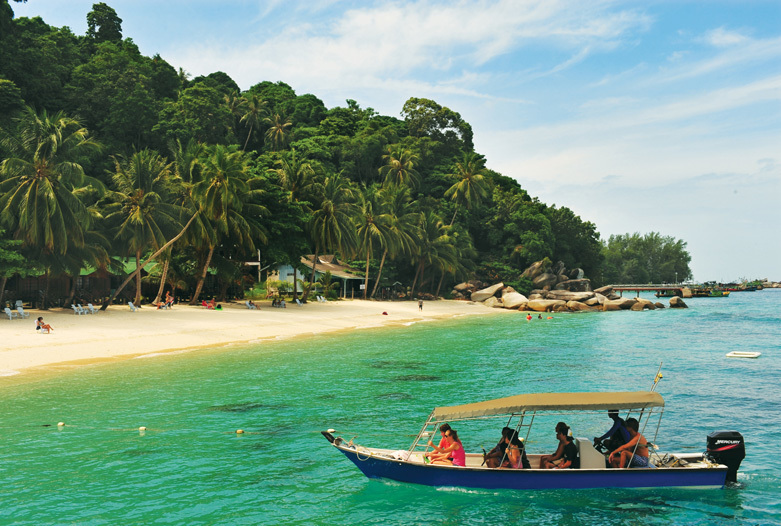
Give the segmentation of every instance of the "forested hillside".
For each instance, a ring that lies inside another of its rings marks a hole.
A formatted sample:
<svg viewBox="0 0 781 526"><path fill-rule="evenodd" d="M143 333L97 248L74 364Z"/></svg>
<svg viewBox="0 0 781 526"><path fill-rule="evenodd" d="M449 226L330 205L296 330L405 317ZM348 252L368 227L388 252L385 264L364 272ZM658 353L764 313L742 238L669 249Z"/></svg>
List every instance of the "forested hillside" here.
<svg viewBox="0 0 781 526"><path fill-rule="evenodd" d="M472 127L454 110L427 99L409 98L397 117L382 115L352 99L339 107L327 108L315 94L299 94L282 80L261 80L244 92L226 73L218 71L194 78L159 56L143 57L129 35L123 35L120 16L109 6L100 2L86 15L89 29L82 37L65 28L50 27L42 19L13 18L12 3L0 0L0 159L0 252L20 252L26 261L0 269L0 279L23 272L76 277L82 268L119 269L118 262L129 258L139 264L159 251L158 279L197 299L208 272L216 276L223 289L242 279L241 262L260 259L262 267L298 262L304 254L335 254L369 273L368 296L380 285L399 282L416 291L445 294L453 283L470 278L519 284L520 273L532 262L547 258L584 271L590 279L601 282L605 255L595 226L564 207L546 205L527 193L517 181L489 169L489 160L474 150ZM677 277L689 277L686 264Z"/></svg>

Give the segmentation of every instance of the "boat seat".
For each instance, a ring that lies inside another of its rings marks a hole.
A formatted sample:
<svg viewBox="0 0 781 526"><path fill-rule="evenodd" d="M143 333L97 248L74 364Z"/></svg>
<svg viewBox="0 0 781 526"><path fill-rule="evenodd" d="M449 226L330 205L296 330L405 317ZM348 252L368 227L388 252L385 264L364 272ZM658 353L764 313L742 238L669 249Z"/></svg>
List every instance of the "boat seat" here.
<svg viewBox="0 0 781 526"><path fill-rule="evenodd" d="M575 438L574 441L579 451L580 465L580 469L602 469L606 468L605 456L597 451L593 446L590 440L586 438Z"/></svg>

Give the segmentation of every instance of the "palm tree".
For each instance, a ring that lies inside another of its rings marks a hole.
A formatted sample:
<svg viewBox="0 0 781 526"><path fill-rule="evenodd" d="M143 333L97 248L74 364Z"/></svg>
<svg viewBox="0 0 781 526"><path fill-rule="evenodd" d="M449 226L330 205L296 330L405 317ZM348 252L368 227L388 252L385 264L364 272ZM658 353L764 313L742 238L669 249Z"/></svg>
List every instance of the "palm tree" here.
<svg viewBox="0 0 781 526"><path fill-rule="evenodd" d="M179 139L169 142L168 146L173 164L173 168L176 175L185 183L191 183L198 178L201 165L201 159L205 151L205 146L194 139L190 138L186 145L182 145Z"/></svg>
<svg viewBox="0 0 781 526"><path fill-rule="evenodd" d="M64 256L71 250L84 247L86 234L92 223L92 218L87 208L79 198L79 189L89 185L101 192L104 185L85 174L79 160L102 148L98 143L89 138L88 131L76 120L58 112L51 116L44 110L39 114L27 106L18 119L17 136L7 136L2 145L11 155L0 164L0 224L8 228L15 238L23 241L23 248L45 268L47 283L57 256ZM46 309L46 292L42 302Z"/></svg>
<svg viewBox="0 0 781 526"><path fill-rule="evenodd" d="M273 145L273 150L276 151L288 144L290 129L292 125L291 119L283 117L277 112L273 117L268 117L264 119L264 122L268 123L270 126L265 135L266 141Z"/></svg>
<svg viewBox="0 0 781 526"><path fill-rule="evenodd" d="M161 246L181 228L180 218L183 208L170 202L173 188L171 179L172 165L156 152L146 149L134 153L130 158L114 157L115 171L112 178L116 191L109 193L113 203L107 206L106 221L115 226L115 237L127 251L135 256L136 264L136 286L135 303L141 303L141 281L140 276L141 254L150 249L157 249Z"/></svg>
<svg viewBox="0 0 781 526"><path fill-rule="evenodd" d="M421 214L414 212L409 187L390 185L382 188L378 196L381 208L388 217L388 227L395 242L387 244L384 248L379 267L376 281L371 294L372 299L376 294L380 283L385 261L388 256L393 259L401 254L412 254Z"/></svg>
<svg viewBox="0 0 781 526"><path fill-rule="evenodd" d="M382 212L377 189L369 188L360 194L359 210L356 216L356 223L359 248L366 252L366 265L363 295L363 299L367 299L369 274L369 266L375 241L387 253L388 248L396 245L397 241L391 226L392 220L389 214Z"/></svg>
<svg viewBox="0 0 781 526"><path fill-rule="evenodd" d="M399 145L389 145L387 152L382 157L386 164L379 169L380 174L384 179L385 184L406 185L414 189L417 188L421 178L415 168L418 158L415 154Z"/></svg>
<svg viewBox="0 0 781 526"><path fill-rule="evenodd" d="M417 265L415 276L411 290L411 294L414 294L418 281L423 282L426 265L436 264L450 256L451 248L451 241L448 235L450 228L443 223L440 217L433 212L429 212L422 215L419 232L420 236L417 241L416 250L413 260Z"/></svg>
<svg viewBox="0 0 781 526"><path fill-rule="evenodd" d="M205 223L208 221L210 233L204 238L208 251L202 273L190 304L195 304L198 299L216 247L220 237L231 236L232 246L254 251L255 238L265 242L266 236L258 221L261 216L267 213L266 209L253 201L260 190L251 190L248 179L247 168L248 159L244 153L233 148L220 145L211 147L209 156L203 161L203 169L199 180L193 185L192 192L193 201L197 202Z"/></svg>
<svg viewBox="0 0 781 526"><path fill-rule="evenodd" d="M3 145L11 152L11 156L0 164L0 220L18 239L22 239L26 246L35 247L43 252L65 254L69 245L82 246L86 229L90 223L90 217L86 207L74 194L74 190L89 184L102 189L102 183L85 175L79 160L90 153L99 150L101 145L89 138L87 130L80 125L78 121L58 112L51 116L44 110L39 116L32 108L26 107L19 119L18 138L8 138Z"/></svg>
<svg viewBox="0 0 781 526"><path fill-rule="evenodd" d="M319 188L320 201L315 205L309 224L309 233L315 248L313 264L308 287L304 295L305 299L313 286L318 258L322 253L337 251L343 255L352 255L357 247L357 239L354 221L357 209L354 203L354 193L349 181L340 173L326 176Z"/></svg>
<svg viewBox="0 0 781 526"><path fill-rule="evenodd" d="M453 225L459 205L466 205L469 210L474 206L478 206L487 195L487 186L484 176L487 172L484 157L474 152L469 152L464 154L463 158L456 163L456 168L455 173L450 175L459 179L445 193L445 197L450 197L456 204L453 216L449 226Z"/></svg>
<svg viewBox="0 0 781 526"><path fill-rule="evenodd" d="M267 102L255 93L250 93L245 96L245 104L244 106L245 112L241 115L240 122L249 125L249 131L243 147L242 149L246 151L247 146L253 131L255 129L260 126L267 111Z"/></svg>
<svg viewBox="0 0 781 526"><path fill-rule="evenodd" d="M289 201L303 202L307 202L315 181L315 172L311 164L298 158L295 148L290 153L280 158L277 162L278 168L269 170L269 172L276 174L278 177L282 186L288 194Z"/></svg>

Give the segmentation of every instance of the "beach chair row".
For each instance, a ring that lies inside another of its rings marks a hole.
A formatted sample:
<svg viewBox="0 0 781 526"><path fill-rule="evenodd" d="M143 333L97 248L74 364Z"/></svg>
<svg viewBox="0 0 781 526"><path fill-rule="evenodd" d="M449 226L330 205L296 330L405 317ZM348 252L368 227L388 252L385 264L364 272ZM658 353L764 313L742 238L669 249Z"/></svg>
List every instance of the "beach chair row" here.
<svg viewBox="0 0 781 526"><path fill-rule="evenodd" d="M100 311L97 309L89 302L86 307L85 307L80 304L71 304L71 308L73 309L75 315L79 315L94 314Z"/></svg>
<svg viewBox="0 0 781 526"><path fill-rule="evenodd" d="M4 311L7 316L9 320L27 318L31 315L23 310L23 308L18 301L17 304L16 311L12 311L9 307L4 307Z"/></svg>

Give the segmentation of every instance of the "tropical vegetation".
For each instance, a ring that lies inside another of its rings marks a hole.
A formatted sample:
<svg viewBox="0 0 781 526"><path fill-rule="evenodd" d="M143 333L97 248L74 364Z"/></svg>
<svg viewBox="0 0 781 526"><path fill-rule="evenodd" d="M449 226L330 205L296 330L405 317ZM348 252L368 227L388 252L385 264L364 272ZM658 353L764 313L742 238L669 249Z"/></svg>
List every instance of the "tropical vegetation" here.
<svg viewBox="0 0 781 526"><path fill-rule="evenodd" d="M315 94L298 95L287 83L262 81L243 91L224 71L193 78L158 56L143 56L131 38L123 37L120 16L106 3L96 3L87 15L88 29L84 37L46 24L41 18L15 18L8 0L0 0L0 275L1 280L35 271L38 276L76 278L84 268L105 269L135 281L134 300L142 300L142 273L159 284L157 299L167 286L196 303L208 281L213 295L224 296L231 285L251 289L257 277L243 267L246 261L257 261L262 270L289 263L301 273L305 295L315 286L332 291L332 276L316 281L317 256L335 254L363 275L363 296L374 297L380 288L400 283L410 293L444 294L461 279L496 280L522 284L520 275L529 264L545 258L579 269L596 282L668 279L672 271L682 280L690 276L685 243L653 233L650 245L632 237L613 237L604 245L595 226L567 208L547 205L527 193L517 181L488 168L488 160L474 149L472 128L458 113L429 99L410 97L398 117L381 115L353 100L329 109ZM305 268L300 259L313 254L315 268ZM129 260L132 271L122 271Z"/></svg>

